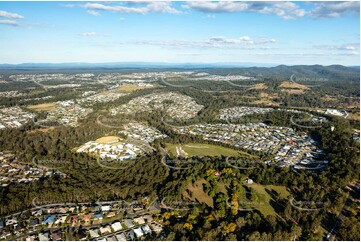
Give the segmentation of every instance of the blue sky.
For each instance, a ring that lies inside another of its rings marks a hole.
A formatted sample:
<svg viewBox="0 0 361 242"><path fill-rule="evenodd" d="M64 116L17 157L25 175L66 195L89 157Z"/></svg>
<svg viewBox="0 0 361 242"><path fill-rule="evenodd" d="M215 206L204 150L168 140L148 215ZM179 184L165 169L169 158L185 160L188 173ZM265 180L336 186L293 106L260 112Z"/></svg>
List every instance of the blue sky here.
<svg viewBox="0 0 361 242"><path fill-rule="evenodd" d="M245 62L287 64L329 64L359 65L360 53L360 15L358 2L254 2L249 1L239 2L222 1L200 2L88 2L0 2L0 63L28 63L101 62L131 62L135 61L180 63L187 62L207 63L226 62Z"/></svg>

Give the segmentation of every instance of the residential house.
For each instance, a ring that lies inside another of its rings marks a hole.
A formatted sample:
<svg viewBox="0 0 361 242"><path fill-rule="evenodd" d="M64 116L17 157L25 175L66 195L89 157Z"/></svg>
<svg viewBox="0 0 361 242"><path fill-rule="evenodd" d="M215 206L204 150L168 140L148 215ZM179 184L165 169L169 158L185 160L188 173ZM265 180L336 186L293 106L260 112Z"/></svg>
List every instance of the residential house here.
<svg viewBox="0 0 361 242"><path fill-rule="evenodd" d="M37 218L33 218L29 220L29 227L32 228L33 228L39 225L39 219Z"/></svg>
<svg viewBox="0 0 361 242"><path fill-rule="evenodd" d="M145 222L145 221L143 217L140 217L132 219L135 220L133 221L140 225L144 224Z"/></svg>
<svg viewBox="0 0 361 242"><path fill-rule="evenodd" d="M141 228L139 227L133 229L136 236L138 238L142 237L144 234Z"/></svg>
<svg viewBox="0 0 361 242"><path fill-rule="evenodd" d="M101 211L106 212L110 211L110 206L109 205L105 205L101 207Z"/></svg>
<svg viewBox="0 0 361 242"><path fill-rule="evenodd" d="M64 215L60 217L53 223L57 225L60 224L64 224L66 221L67 215Z"/></svg>
<svg viewBox="0 0 361 242"><path fill-rule="evenodd" d="M71 215L67 221L67 223L74 224L78 222L78 215L73 215L72 217Z"/></svg>
<svg viewBox="0 0 361 242"><path fill-rule="evenodd" d="M127 239L125 234L123 233L119 234L117 234L116 237L118 241L126 241Z"/></svg>
<svg viewBox="0 0 361 242"><path fill-rule="evenodd" d="M39 241L49 241L50 239L49 237L49 233L48 232L46 233L39 233Z"/></svg>
<svg viewBox="0 0 361 242"><path fill-rule="evenodd" d="M125 233L127 240L135 240L135 234L133 230L132 229L130 230L125 232Z"/></svg>
<svg viewBox="0 0 361 242"><path fill-rule="evenodd" d="M89 230L89 234L90 238L96 238L100 236L99 233L99 229L95 228L96 229L91 229Z"/></svg>
<svg viewBox="0 0 361 242"><path fill-rule="evenodd" d="M93 213L88 213L90 214L85 214L81 216L81 220L85 222L85 223L89 223L90 221L94 215Z"/></svg>
<svg viewBox="0 0 361 242"><path fill-rule="evenodd" d="M151 224L151 225L154 232L158 234L159 233L163 230L162 226L158 224L154 223Z"/></svg>
<svg viewBox="0 0 361 242"><path fill-rule="evenodd" d="M36 235L34 234L32 235L28 235L30 236L26 237L26 241L34 241L38 239Z"/></svg>
<svg viewBox="0 0 361 242"><path fill-rule="evenodd" d="M59 233L52 233L51 236L52 241L61 241L62 239L62 235L59 231Z"/></svg>
<svg viewBox="0 0 361 242"><path fill-rule="evenodd" d="M106 240L109 241L118 241L116 237L114 236L109 236L111 237L107 237Z"/></svg>
<svg viewBox="0 0 361 242"><path fill-rule="evenodd" d="M127 228L131 228L135 226L134 225L132 221L133 220L127 219L126 220L125 218L124 223Z"/></svg>
<svg viewBox="0 0 361 242"><path fill-rule="evenodd" d="M102 235L111 233L112 231L111 232L111 228L108 224L108 226L102 227L100 228L100 232Z"/></svg>
<svg viewBox="0 0 361 242"><path fill-rule="evenodd" d="M102 213L98 213L94 215L93 220L102 220L103 218L103 214Z"/></svg>
<svg viewBox="0 0 361 242"><path fill-rule="evenodd" d="M111 227L112 228L114 232L116 232L122 229L122 226L120 222L116 222L112 224Z"/></svg>
<svg viewBox="0 0 361 242"><path fill-rule="evenodd" d="M115 212L112 211L110 212L105 216L108 218L114 217L116 215Z"/></svg>
<svg viewBox="0 0 361 242"><path fill-rule="evenodd" d="M7 219L6 221L6 225L16 225L18 222L16 218L14 217L11 219Z"/></svg>
<svg viewBox="0 0 361 242"><path fill-rule="evenodd" d="M56 217L56 216L57 215L54 214L46 216L43 222L41 223L47 225L51 225L53 224Z"/></svg>
<svg viewBox="0 0 361 242"><path fill-rule="evenodd" d="M141 226L142 231L143 229L144 234L151 234L152 232L150 228L147 224L145 224Z"/></svg>

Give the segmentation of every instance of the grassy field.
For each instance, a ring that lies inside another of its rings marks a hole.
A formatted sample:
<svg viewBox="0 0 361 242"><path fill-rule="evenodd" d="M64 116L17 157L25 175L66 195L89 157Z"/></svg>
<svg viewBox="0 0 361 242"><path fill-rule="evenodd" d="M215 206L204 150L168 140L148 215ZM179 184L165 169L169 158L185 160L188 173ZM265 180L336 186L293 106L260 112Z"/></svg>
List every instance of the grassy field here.
<svg viewBox="0 0 361 242"><path fill-rule="evenodd" d="M168 153L171 157L176 157L180 155L184 157L201 156L250 156L249 154L244 152L216 145L207 144L195 143L179 144L175 144L167 143L166 145L166 149ZM178 153L177 151L178 148Z"/></svg>
<svg viewBox="0 0 361 242"><path fill-rule="evenodd" d="M255 209L261 212L266 218L267 215L278 216L271 204L272 198L271 194L275 192L279 193L281 198L286 198L290 195L285 186L266 185L254 184L246 184L248 185L243 185L243 189L237 194L238 197L239 209ZM210 184L204 179L199 179L193 184L188 184L187 191L183 192L183 197L192 201L196 201L200 203L204 203L213 208L213 199L207 194L203 190L203 184ZM227 187L222 183L218 183L218 192L223 192L221 193L227 194ZM249 197L248 189L253 189L254 196L253 200L250 200Z"/></svg>
<svg viewBox="0 0 361 242"><path fill-rule="evenodd" d="M55 106L57 104L53 103L43 103L45 104L31 105L27 106L27 108L31 109L38 112L43 112L41 111L47 112L54 111L56 109Z"/></svg>
<svg viewBox="0 0 361 242"><path fill-rule="evenodd" d="M120 138L121 137L113 136L106 136L101 138L100 138L94 141L97 143L104 144L105 144L113 142L118 142Z"/></svg>
<svg viewBox="0 0 361 242"><path fill-rule="evenodd" d="M123 86L117 89L116 91L121 93L125 93L132 92L138 90L140 90L150 88L154 88L152 87L143 86L133 85L123 85Z"/></svg>
<svg viewBox="0 0 361 242"><path fill-rule="evenodd" d="M274 216L278 216L277 215L274 209L271 205L270 203L272 199L271 195L269 194L273 191L275 191L280 194L280 197L285 198L289 195L289 193L286 188L287 187L282 186L266 185L255 184L251 184L249 185L245 185L245 187L248 187L254 189L256 194L256 198L255 201L249 201L246 197L246 189L244 189L244 191L239 198L240 200L245 201L246 206L244 207L247 208L251 208L259 210L264 216L270 215Z"/></svg>

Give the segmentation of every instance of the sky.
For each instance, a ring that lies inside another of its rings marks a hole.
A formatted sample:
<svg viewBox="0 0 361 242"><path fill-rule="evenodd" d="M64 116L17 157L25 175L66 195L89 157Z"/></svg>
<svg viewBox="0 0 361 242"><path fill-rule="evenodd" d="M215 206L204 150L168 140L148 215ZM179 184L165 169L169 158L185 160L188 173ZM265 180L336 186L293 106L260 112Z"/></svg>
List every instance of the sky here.
<svg viewBox="0 0 361 242"><path fill-rule="evenodd" d="M348 2L298 2L281 1L277 2L229 1L158 1L128 2L111 1L97 2L93 1L71 2L8 2L0 1L0 63L16 64L21 63L57 63L80 62L98 63L109 62L156 62L179 63L219 63L224 62L284 64L289 65L305 64L309 65L314 64L329 65L333 64L352 65L360 65L360 6L358 1Z"/></svg>

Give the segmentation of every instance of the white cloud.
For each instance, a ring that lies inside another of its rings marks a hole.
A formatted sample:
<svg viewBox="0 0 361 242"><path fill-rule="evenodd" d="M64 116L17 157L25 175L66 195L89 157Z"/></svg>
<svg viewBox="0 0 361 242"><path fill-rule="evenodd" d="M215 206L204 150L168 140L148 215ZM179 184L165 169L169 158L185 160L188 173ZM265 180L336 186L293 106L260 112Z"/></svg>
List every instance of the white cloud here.
<svg viewBox="0 0 361 242"><path fill-rule="evenodd" d="M85 33L81 33L81 35L87 37L95 36L98 34L95 32L83 32Z"/></svg>
<svg viewBox="0 0 361 242"><path fill-rule="evenodd" d="M19 23L15 22L17 21L11 20L0 20L0 24L8 25L15 26L19 26Z"/></svg>
<svg viewBox="0 0 361 242"><path fill-rule="evenodd" d="M360 3L357 1L350 1L346 2L324 2L315 4L315 8L311 11L310 15L316 18L331 18L338 17L350 14L359 15L360 15Z"/></svg>
<svg viewBox="0 0 361 242"><path fill-rule="evenodd" d="M78 5L72 4L60 4L60 6L68 8L73 8L77 6Z"/></svg>
<svg viewBox="0 0 361 242"><path fill-rule="evenodd" d="M213 37L203 40L173 40L151 41L145 40L141 41L137 41L133 42L134 44L145 45L154 45L163 46L193 48L216 48L233 49L231 48L238 49L252 49L256 48L265 49L270 49L270 46L264 46L264 44L269 44L277 42L275 39L253 39L248 36L242 36L238 38L228 38L221 36Z"/></svg>
<svg viewBox="0 0 361 242"><path fill-rule="evenodd" d="M335 50L348 51L352 51L359 50L359 43L344 43L346 44L336 45L316 45L313 47L317 49L330 50Z"/></svg>
<svg viewBox="0 0 361 242"><path fill-rule="evenodd" d="M284 19L294 19L302 17L306 14L305 10L300 8L297 4L290 2L243 2L221 1L217 2L201 1L190 1L181 6L186 9L192 9L207 13L223 13L246 12L254 12L264 14L275 14Z"/></svg>
<svg viewBox="0 0 361 242"><path fill-rule="evenodd" d="M20 19L24 18L23 16L16 13L12 13L0 10L0 17L11 18L16 19Z"/></svg>
<svg viewBox="0 0 361 242"><path fill-rule="evenodd" d="M98 12L94 10L87 10L87 14L88 13L95 16L100 16L102 15Z"/></svg>
<svg viewBox="0 0 361 242"><path fill-rule="evenodd" d="M177 14L181 12L177 10L171 6L171 2L149 2L143 3L135 2L131 5L137 4L141 4L145 6L140 6L136 7L132 6L124 6L118 5L114 6L110 5L106 5L98 3L86 3L83 7L89 10L110 11L114 12L125 13L148 14L146 13L153 12L166 13Z"/></svg>
<svg viewBox="0 0 361 242"><path fill-rule="evenodd" d="M257 39L255 40L248 36L242 36L238 38L226 38L222 36L218 36L220 37L214 37L209 39L210 42L222 43L231 44L243 44L254 45L263 44L274 43L277 41L273 38L269 39L261 38L263 39Z"/></svg>
<svg viewBox="0 0 361 242"><path fill-rule="evenodd" d="M359 48L359 44L345 44L340 46L336 49L343 50L353 50L351 51L355 50L358 50Z"/></svg>

